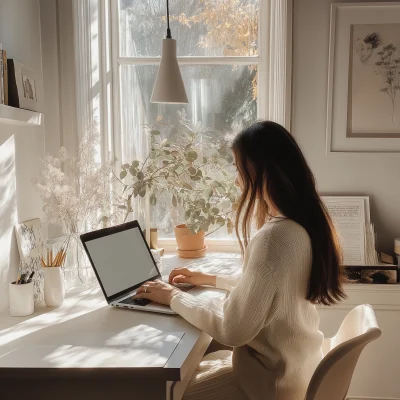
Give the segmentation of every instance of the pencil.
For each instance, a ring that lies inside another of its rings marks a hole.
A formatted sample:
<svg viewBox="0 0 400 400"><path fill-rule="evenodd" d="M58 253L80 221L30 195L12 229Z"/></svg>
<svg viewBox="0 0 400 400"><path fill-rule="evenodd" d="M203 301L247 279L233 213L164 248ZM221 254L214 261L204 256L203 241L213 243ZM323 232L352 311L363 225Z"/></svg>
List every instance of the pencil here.
<svg viewBox="0 0 400 400"><path fill-rule="evenodd" d="M45 265L50 266L50 263L49 256L50 258L49 254L49 250L47 247L47 264Z"/></svg>
<svg viewBox="0 0 400 400"><path fill-rule="evenodd" d="M54 251L50 250L50 266L53 266L53 260L54 262L53 257L53 252Z"/></svg>
<svg viewBox="0 0 400 400"><path fill-rule="evenodd" d="M56 266L57 268L59 259L60 258L61 250L59 250L55 258L54 262L54 266Z"/></svg>
<svg viewBox="0 0 400 400"><path fill-rule="evenodd" d="M61 266L63 260L64 254L64 250L62 247L61 252L58 262L58 266Z"/></svg>
<svg viewBox="0 0 400 400"><path fill-rule="evenodd" d="M44 268L46 267L46 265L44 261L43 257L41 257L41 263Z"/></svg>
<svg viewBox="0 0 400 400"><path fill-rule="evenodd" d="M62 257L62 259L60 265L61 266L62 266L65 260L66 256L66 251L65 251Z"/></svg>
<svg viewBox="0 0 400 400"><path fill-rule="evenodd" d="M64 248L61 248L60 253L58 260L58 266L61 266L62 259L64 254Z"/></svg>

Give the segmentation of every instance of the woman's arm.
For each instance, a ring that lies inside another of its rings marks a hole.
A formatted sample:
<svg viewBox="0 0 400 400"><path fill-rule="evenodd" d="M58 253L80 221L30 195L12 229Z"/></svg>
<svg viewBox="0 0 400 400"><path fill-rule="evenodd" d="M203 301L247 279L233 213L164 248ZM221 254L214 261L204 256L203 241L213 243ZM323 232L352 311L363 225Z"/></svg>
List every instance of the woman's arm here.
<svg viewBox="0 0 400 400"><path fill-rule="evenodd" d="M276 293L276 283L274 279L274 271L268 263L267 255L268 237L257 237L257 241L253 243L247 267L241 278L237 282L237 286L233 288L228 298L224 301L212 299L199 299L187 293L177 292L172 299L171 308L197 327L203 330L219 342L232 347L246 344L252 340L264 326L267 320L273 316L273 303Z"/></svg>
<svg viewBox="0 0 400 400"><path fill-rule="evenodd" d="M231 275L229 276L216 274L218 275L209 274L198 271L193 270L186 268L175 268L170 274L169 279L169 283L188 283L197 286L205 285L214 286L218 288L230 291L236 286L240 276L236 275Z"/></svg>
<svg viewBox="0 0 400 400"><path fill-rule="evenodd" d="M215 283L216 288L223 289L228 291L232 291L237 285L240 278L240 275L221 275L217 274L216 277L216 285Z"/></svg>

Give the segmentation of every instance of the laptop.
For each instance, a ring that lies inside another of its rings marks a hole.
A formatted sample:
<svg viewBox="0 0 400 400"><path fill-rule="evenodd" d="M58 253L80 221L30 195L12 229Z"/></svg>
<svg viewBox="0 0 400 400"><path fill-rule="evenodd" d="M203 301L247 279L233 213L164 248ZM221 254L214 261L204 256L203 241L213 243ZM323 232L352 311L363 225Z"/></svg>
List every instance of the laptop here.
<svg viewBox="0 0 400 400"><path fill-rule="evenodd" d="M80 236L83 245L108 304L115 307L170 314L176 314L169 306L158 304L145 299L133 299L137 289L145 282L162 278L159 270L137 220L127 223L87 233ZM186 285L185 290L197 297L215 298L222 299L226 296L226 291L209 287L192 287ZM164 277L163 281L168 281L168 277Z"/></svg>

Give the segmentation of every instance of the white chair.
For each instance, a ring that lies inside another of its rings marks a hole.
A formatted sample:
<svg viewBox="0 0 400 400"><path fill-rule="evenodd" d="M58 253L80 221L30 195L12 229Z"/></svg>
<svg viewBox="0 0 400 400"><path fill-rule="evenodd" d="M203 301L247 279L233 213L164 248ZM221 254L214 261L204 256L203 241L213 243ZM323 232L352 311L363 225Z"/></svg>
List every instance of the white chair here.
<svg viewBox="0 0 400 400"><path fill-rule="evenodd" d="M379 338L381 334L373 308L369 305L360 305L352 310L343 321L337 333L333 338L325 339L323 347L323 351L324 357L315 371L310 382L305 398L305 400L345 400L357 362L362 351L367 344Z"/></svg>

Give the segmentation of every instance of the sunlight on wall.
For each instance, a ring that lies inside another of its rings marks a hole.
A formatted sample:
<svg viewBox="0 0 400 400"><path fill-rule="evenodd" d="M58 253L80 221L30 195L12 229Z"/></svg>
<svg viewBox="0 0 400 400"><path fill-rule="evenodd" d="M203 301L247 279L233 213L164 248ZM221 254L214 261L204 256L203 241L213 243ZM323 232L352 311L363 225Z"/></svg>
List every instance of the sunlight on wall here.
<svg viewBox="0 0 400 400"><path fill-rule="evenodd" d="M8 309L8 284L16 277L18 265L18 257L16 241L14 233L14 226L18 221L17 213L16 190L15 155L15 145L14 136L12 136L0 146L0 225L0 312Z"/></svg>

